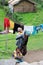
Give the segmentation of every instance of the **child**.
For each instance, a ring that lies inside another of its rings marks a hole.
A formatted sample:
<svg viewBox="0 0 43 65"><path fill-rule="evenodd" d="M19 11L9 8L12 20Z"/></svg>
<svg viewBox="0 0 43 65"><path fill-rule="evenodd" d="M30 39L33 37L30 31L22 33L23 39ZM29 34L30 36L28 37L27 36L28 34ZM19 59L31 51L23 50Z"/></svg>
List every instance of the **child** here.
<svg viewBox="0 0 43 65"><path fill-rule="evenodd" d="M17 41L16 45L18 45L16 46L20 49L20 53L21 52L23 56L25 56L27 52L27 47L28 37L30 36L30 32L29 31L25 31L24 34L19 35L16 39Z"/></svg>
<svg viewBox="0 0 43 65"><path fill-rule="evenodd" d="M23 43L22 40L21 36L23 33L23 32L22 28L18 27L17 31L18 29L18 33L16 38L17 42L16 41L16 46L20 48L21 44Z"/></svg>

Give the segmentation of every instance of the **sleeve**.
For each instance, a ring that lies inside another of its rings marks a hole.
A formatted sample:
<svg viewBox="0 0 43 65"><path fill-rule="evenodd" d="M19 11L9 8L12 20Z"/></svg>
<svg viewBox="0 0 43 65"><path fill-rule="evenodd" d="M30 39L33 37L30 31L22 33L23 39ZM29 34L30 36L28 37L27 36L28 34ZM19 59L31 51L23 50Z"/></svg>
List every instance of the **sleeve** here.
<svg viewBox="0 0 43 65"><path fill-rule="evenodd" d="M20 35L16 37L16 41L17 40L23 37L23 35Z"/></svg>

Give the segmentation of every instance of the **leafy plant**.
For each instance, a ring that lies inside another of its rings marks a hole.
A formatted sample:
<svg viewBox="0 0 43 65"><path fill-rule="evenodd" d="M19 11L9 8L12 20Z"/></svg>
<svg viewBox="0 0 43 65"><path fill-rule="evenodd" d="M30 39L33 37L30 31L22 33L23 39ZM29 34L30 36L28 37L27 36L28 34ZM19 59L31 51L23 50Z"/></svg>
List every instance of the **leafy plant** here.
<svg viewBox="0 0 43 65"><path fill-rule="evenodd" d="M23 19L17 12L14 12L12 15L12 20L16 22L22 22L22 18Z"/></svg>

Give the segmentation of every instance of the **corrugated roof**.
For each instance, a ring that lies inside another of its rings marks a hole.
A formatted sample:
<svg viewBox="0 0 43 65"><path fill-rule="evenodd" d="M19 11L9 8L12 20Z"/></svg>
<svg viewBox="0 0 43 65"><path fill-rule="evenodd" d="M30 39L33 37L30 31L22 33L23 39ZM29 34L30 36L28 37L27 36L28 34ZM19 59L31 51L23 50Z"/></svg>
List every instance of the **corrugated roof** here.
<svg viewBox="0 0 43 65"><path fill-rule="evenodd" d="M9 0L8 3L10 3L14 0Z"/></svg>
<svg viewBox="0 0 43 65"><path fill-rule="evenodd" d="M19 3L21 1L27 1L33 4L34 4L36 3L30 0L11 0L7 2L11 4L11 5L15 5Z"/></svg>
<svg viewBox="0 0 43 65"><path fill-rule="evenodd" d="M22 0L12 0L8 1L8 3L14 5L21 1Z"/></svg>

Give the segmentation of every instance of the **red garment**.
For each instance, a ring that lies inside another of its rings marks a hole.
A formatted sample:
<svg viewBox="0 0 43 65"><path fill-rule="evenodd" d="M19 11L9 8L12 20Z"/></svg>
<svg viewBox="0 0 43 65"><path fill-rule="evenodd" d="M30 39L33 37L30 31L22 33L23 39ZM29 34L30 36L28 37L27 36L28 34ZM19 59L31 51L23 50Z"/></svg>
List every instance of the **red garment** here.
<svg viewBox="0 0 43 65"><path fill-rule="evenodd" d="M9 29L10 25L10 22L8 18L4 18L4 28L8 27Z"/></svg>

